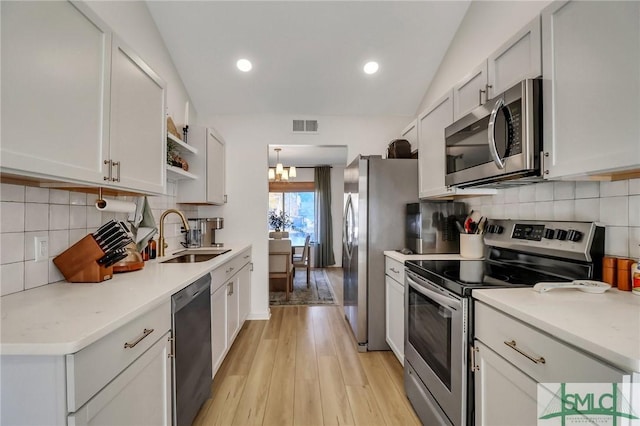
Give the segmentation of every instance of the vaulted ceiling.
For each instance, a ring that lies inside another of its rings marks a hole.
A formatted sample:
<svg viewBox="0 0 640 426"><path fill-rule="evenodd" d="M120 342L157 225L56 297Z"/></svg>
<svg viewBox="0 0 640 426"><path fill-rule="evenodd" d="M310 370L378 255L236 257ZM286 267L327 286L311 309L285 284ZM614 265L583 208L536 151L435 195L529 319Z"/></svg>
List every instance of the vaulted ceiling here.
<svg viewBox="0 0 640 426"><path fill-rule="evenodd" d="M217 114L379 115L414 115L469 5L469 1L163 1L148 1L148 7L182 78L191 99L200 116L206 117ZM236 67L236 60L247 57L254 66L250 72L242 73ZM363 65L370 60L378 61L380 68L376 74L365 75Z"/></svg>

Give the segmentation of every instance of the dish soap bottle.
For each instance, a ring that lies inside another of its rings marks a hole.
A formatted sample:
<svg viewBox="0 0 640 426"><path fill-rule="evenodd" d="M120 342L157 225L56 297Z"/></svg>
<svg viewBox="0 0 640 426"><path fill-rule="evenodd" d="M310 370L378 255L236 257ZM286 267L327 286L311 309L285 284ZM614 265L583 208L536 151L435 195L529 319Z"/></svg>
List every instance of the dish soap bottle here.
<svg viewBox="0 0 640 426"><path fill-rule="evenodd" d="M637 263L636 261L631 267L631 279L632 293L635 295L640 296L640 257Z"/></svg>

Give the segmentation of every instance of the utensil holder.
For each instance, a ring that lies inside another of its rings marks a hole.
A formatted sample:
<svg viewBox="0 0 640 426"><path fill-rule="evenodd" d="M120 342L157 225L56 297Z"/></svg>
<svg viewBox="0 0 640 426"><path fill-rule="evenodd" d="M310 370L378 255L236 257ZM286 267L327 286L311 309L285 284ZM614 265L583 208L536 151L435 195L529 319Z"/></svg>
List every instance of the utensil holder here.
<svg viewBox="0 0 640 426"><path fill-rule="evenodd" d="M460 255L465 258L474 259L481 259L484 255L484 249L483 234L460 234Z"/></svg>
<svg viewBox="0 0 640 426"><path fill-rule="evenodd" d="M100 248L91 234L89 234L52 260L68 282L100 282L112 278L113 268L100 266L97 262L105 254Z"/></svg>

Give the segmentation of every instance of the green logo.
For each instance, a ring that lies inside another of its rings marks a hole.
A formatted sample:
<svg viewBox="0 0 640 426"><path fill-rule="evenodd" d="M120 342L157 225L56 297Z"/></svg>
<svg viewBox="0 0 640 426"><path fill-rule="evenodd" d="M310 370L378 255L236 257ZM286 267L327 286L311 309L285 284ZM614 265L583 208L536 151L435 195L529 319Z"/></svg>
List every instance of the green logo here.
<svg viewBox="0 0 640 426"><path fill-rule="evenodd" d="M542 426L579 424L623 426L631 424L640 425L636 420L640 419L636 414L640 397L640 387L627 383L562 383L558 384L538 384L538 425ZM635 402L631 395L635 396Z"/></svg>

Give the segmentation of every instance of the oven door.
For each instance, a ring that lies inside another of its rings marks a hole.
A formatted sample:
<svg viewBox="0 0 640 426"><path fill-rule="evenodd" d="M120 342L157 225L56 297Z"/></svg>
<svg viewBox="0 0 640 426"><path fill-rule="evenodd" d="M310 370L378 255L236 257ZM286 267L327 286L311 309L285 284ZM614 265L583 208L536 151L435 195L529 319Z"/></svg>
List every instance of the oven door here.
<svg viewBox="0 0 640 426"><path fill-rule="evenodd" d="M411 271L406 270L407 291L405 293L406 316L405 321L405 357L440 407L454 425L463 425L466 417L466 399L467 385L466 380L467 356L466 352L467 330L467 299L456 297L440 287L428 281Z"/></svg>
<svg viewBox="0 0 640 426"><path fill-rule="evenodd" d="M536 127L540 125L539 80L525 80L485 103L450 126L445 129L446 151L446 185L454 185L462 187L491 182L509 178L540 174L539 167L539 131Z"/></svg>

